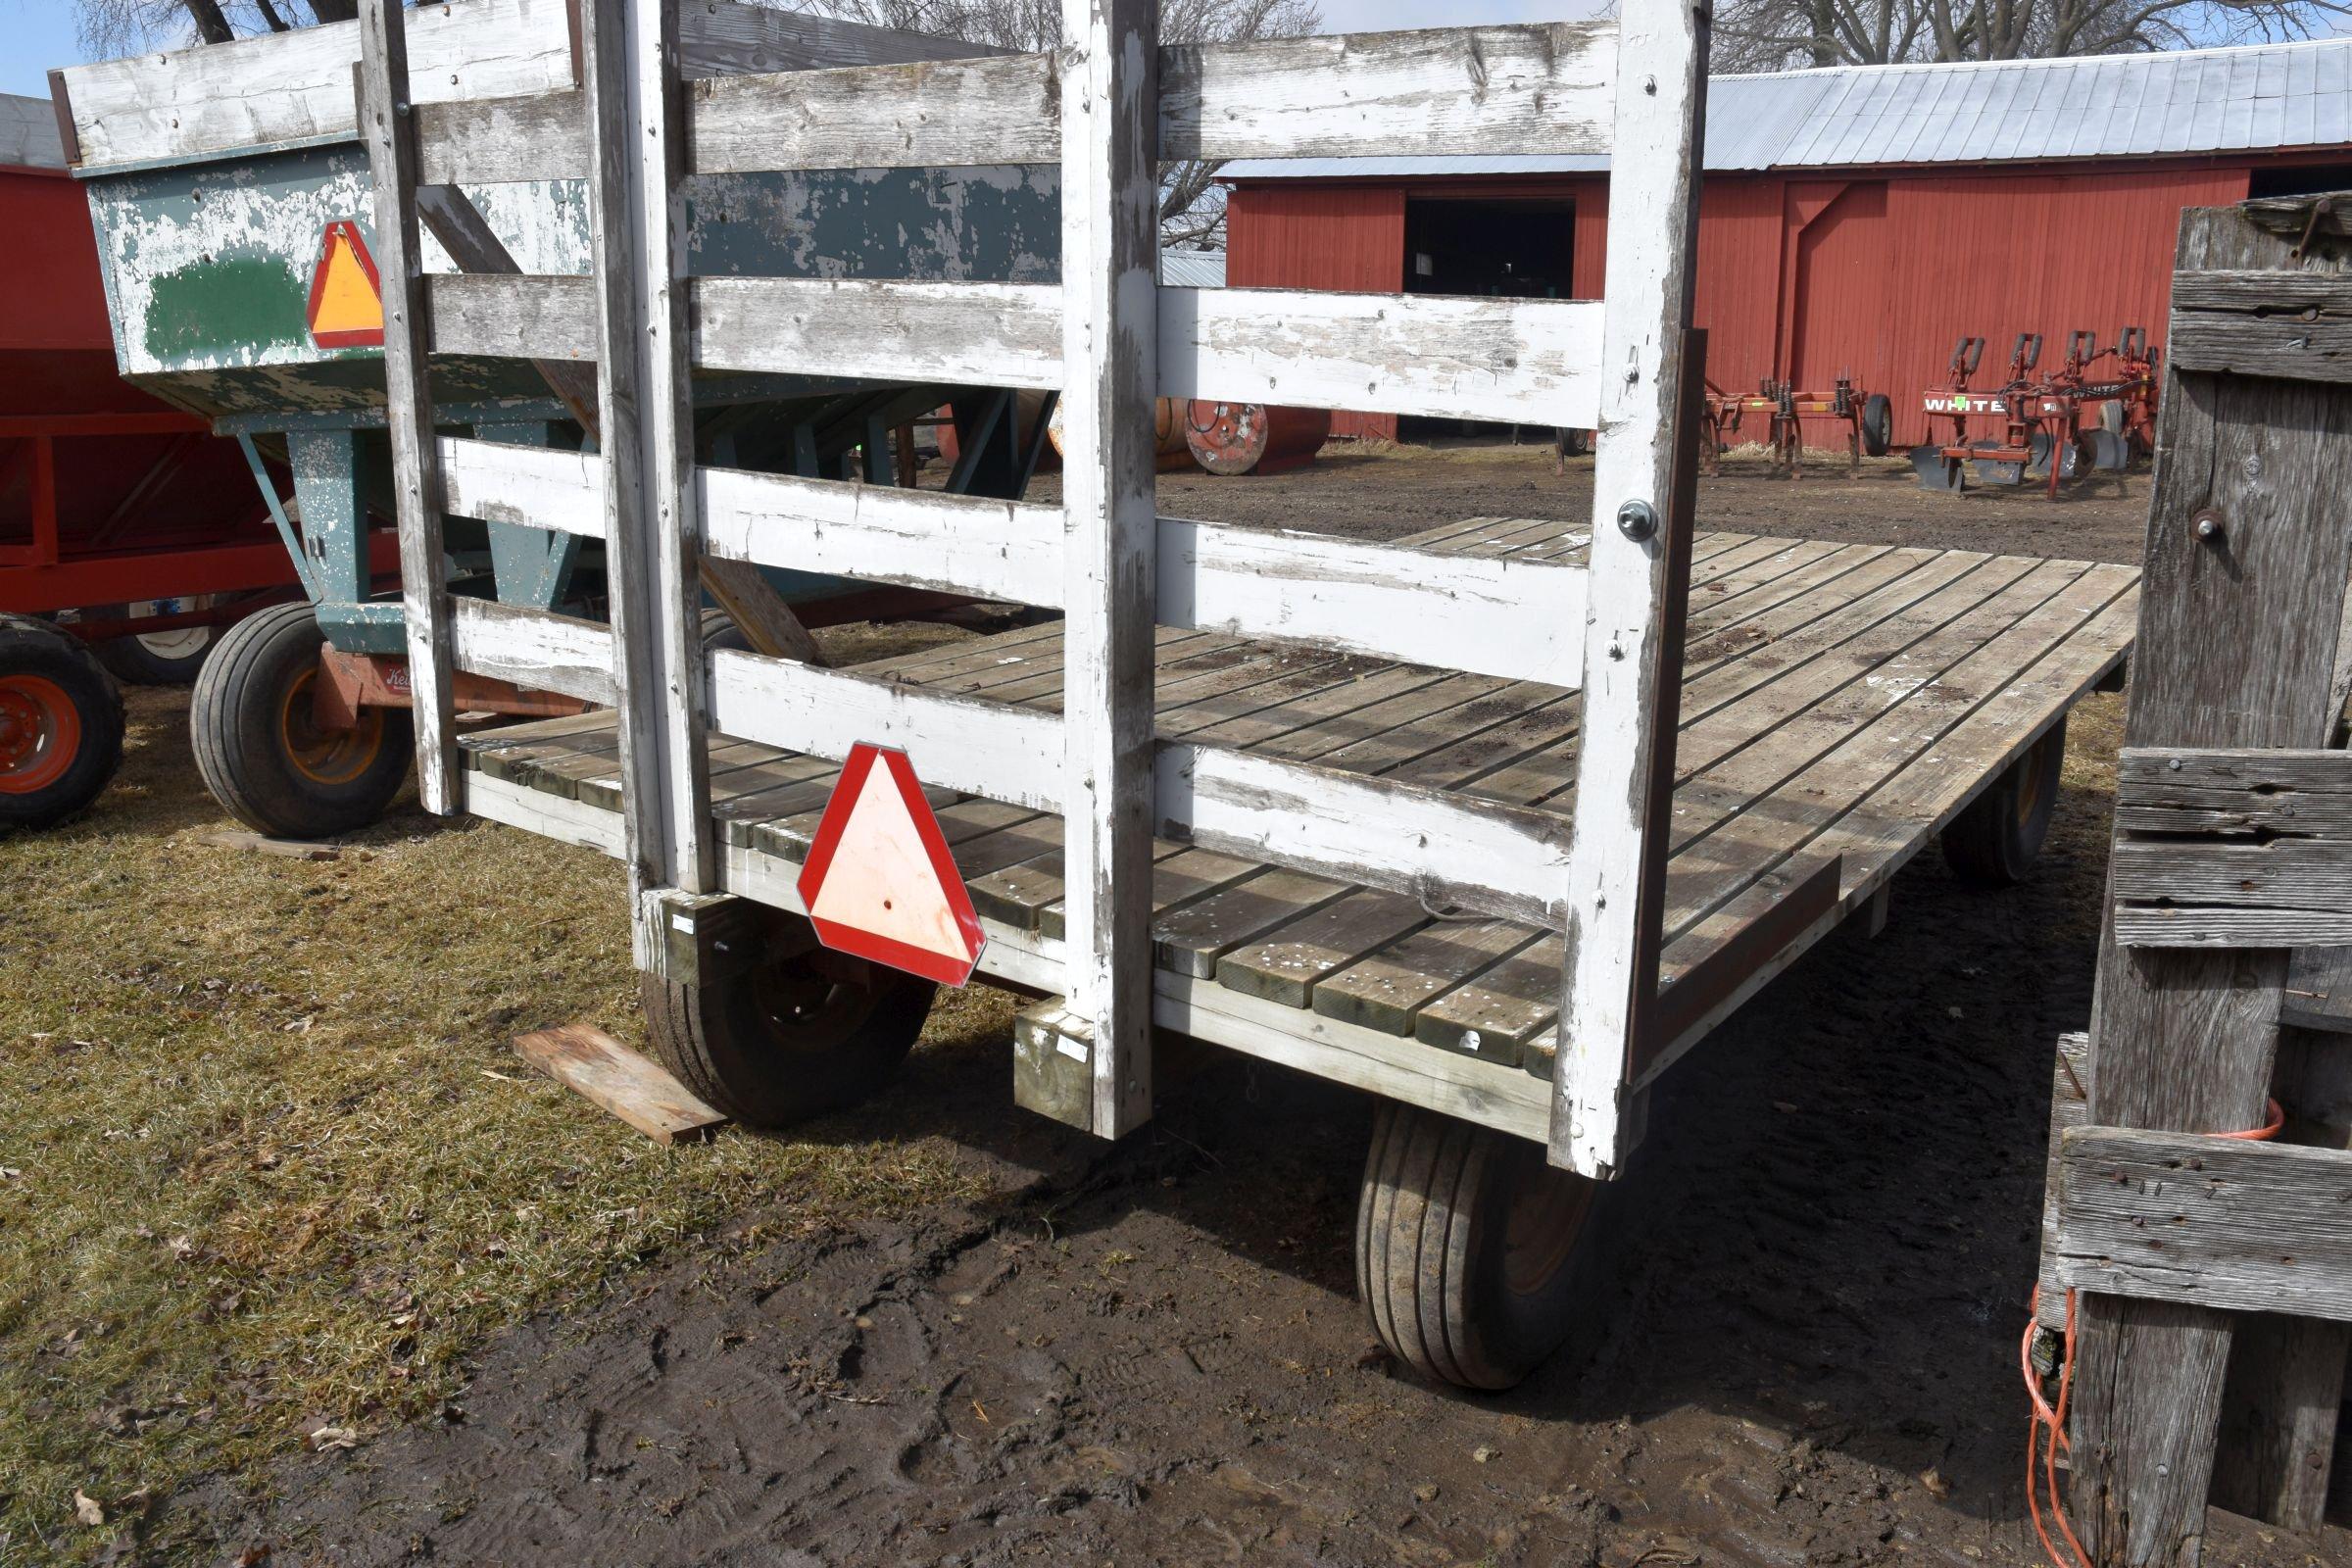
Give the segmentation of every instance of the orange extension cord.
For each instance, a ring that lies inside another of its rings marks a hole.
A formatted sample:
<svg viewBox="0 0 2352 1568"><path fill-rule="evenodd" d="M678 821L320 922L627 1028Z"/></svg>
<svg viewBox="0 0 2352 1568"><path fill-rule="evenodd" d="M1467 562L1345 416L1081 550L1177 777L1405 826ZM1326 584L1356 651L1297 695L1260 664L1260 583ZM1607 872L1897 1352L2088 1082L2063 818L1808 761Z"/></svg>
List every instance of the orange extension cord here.
<svg viewBox="0 0 2352 1568"><path fill-rule="evenodd" d="M2032 1357L2037 1322L2039 1285L2034 1291L2029 1320L2021 1345L2021 1369L2033 1410L2029 1431L2026 1470L2027 1495L2032 1523L2049 1563L2055 1568L2091 1568L2088 1556L2072 1528L2060 1496L2055 1461L2062 1449L2071 1449L2064 1428L2071 1393L2077 1336L2076 1292L2067 1292L2063 1350L2056 1374L2060 1382L2055 1406L2044 1397L2041 1381L2034 1373ZM2207 1135L2218 1138L2244 1141L2266 1141L2276 1138L2285 1122L2281 1105L2275 1099L2268 1102L2269 1120L2259 1128ZM2046 1479L2051 1516L2073 1558L2061 1556L2042 1516L2039 1489Z"/></svg>

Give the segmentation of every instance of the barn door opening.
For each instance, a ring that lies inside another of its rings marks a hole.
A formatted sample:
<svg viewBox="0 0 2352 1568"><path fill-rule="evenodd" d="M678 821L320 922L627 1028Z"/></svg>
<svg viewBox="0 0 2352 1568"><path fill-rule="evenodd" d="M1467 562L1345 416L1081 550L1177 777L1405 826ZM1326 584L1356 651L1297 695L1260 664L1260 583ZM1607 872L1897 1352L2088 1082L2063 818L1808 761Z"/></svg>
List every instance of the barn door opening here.
<svg viewBox="0 0 2352 1568"><path fill-rule="evenodd" d="M1434 197L1406 200L1404 291L1414 293L1521 298L1572 298L1574 201L1556 198L1495 199ZM1410 440L1448 436L1494 436L1513 433L1518 427L1468 420L1406 418L1400 422L1399 438ZM1547 431L1528 433L1530 439L1550 439Z"/></svg>

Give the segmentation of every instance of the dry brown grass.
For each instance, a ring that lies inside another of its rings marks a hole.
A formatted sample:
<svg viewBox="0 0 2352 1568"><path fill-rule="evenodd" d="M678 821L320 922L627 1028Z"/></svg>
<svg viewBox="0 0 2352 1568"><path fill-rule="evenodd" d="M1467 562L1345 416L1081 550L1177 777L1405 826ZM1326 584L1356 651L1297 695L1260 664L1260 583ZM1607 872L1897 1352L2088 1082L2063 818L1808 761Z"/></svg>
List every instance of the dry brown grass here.
<svg viewBox="0 0 2352 1568"><path fill-rule="evenodd" d="M0 1565L93 1559L137 1524L143 1509L196 1476L219 1471L251 1483L320 1418L369 1433L436 1410L455 1389L461 1357L496 1329L535 1310L570 1310L671 1243L755 1204L780 1203L811 1225L965 1193L972 1179L939 1141L807 1144L729 1131L703 1148L659 1148L522 1066L509 1043L521 1030L578 1020L641 1039L617 867L597 856L484 824L443 829L406 810L324 864L212 847L194 835L228 823L194 777L180 693L132 692L133 731L122 778L88 816L56 832L0 841ZM1007 999L974 990L934 1012L930 1047L994 1044L1008 1032ZM76 1489L106 1509L105 1527L76 1522Z"/></svg>

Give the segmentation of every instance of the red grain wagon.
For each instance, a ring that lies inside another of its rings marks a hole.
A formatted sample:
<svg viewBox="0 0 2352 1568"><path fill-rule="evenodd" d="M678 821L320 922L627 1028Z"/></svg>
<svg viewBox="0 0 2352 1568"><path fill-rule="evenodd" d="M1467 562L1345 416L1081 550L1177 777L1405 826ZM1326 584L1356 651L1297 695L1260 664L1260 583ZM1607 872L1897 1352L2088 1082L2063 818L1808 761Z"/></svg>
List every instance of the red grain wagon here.
<svg viewBox="0 0 2352 1568"><path fill-rule="evenodd" d="M111 778L120 756L123 712L115 680L190 681L219 625L299 590L296 570L234 442L213 436L208 420L170 407L121 379L86 200L66 167L47 101L0 95L0 827L47 825L84 807Z"/></svg>

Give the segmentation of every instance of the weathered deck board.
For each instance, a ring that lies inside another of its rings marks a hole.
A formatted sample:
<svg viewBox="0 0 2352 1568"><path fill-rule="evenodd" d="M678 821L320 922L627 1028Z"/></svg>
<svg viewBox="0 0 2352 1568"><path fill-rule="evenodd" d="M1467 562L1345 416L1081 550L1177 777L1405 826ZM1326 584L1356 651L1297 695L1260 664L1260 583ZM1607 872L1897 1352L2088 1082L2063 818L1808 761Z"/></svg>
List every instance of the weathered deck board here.
<svg viewBox="0 0 2352 1568"><path fill-rule="evenodd" d="M1953 552L1710 534L1696 542L1668 901L1667 976L1689 973L1772 910L1797 868L1841 856L1841 906L1866 897L2122 657L2131 637L2134 575L2127 568ZM1558 1022L1559 937L1501 920L1452 918L1416 901L1165 842L1154 846L1154 938L1160 967L1251 998L1538 1071ZM1572 808L1581 699L1560 689L1162 628L1154 671L1160 734L1564 811ZM981 913L1012 929L1059 939L1063 889L1058 818L941 790L932 796ZM804 852L836 777L833 764L714 736L712 809L728 842L793 863ZM1061 702L1061 631L1049 623L865 665L864 672L1053 711ZM610 809L618 808L609 716L588 715L468 737L467 766ZM1403 542L1439 552L1581 555L1581 529L1492 517L1447 526ZM1724 1010L1820 933L1807 930L1645 1064L1653 1075Z"/></svg>

